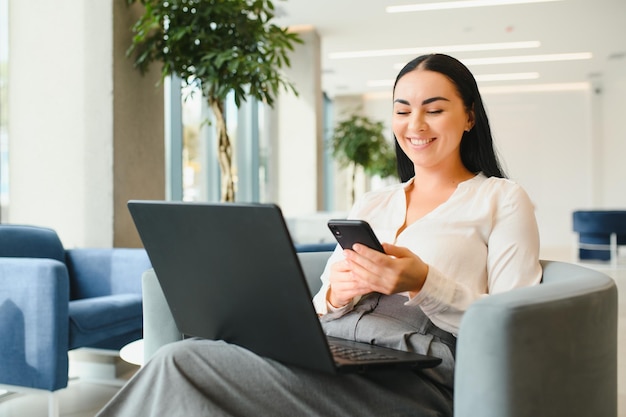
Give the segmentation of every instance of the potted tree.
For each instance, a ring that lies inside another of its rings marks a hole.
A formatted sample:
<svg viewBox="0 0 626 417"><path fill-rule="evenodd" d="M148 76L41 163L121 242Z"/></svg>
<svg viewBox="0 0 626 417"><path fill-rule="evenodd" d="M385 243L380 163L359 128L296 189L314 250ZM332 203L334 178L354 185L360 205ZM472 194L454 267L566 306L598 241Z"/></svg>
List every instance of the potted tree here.
<svg viewBox="0 0 626 417"><path fill-rule="evenodd" d="M383 133L384 126L382 122L372 120L365 116L354 113L344 120L335 125L330 143L332 148L332 153L341 168L351 168L351 198L354 202L355 194L355 179L358 166L362 167L366 174L371 176L376 175L385 178L396 174L396 167L395 150Z"/></svg>
<svg viewBox="0 0 626 417"><path fill-rule="evenodd" d="M132 28L134 37L126 55L134 57L134 65L144 74L152 62L162 63L162 78L173 74L180 77L184 85L193 85L201 91L215 117L221 178L221 201L234 201L235 195L231 143L226 126L224 106L228 94L232 91L237 107L250 96L272 107L275 98L281 88L297 94L295 88L284 76L280 69L291 65L288 54L296 44L302 42L299 36L273 24L274 8L271 0L127 0L129 4L140 2L146 10Z"/></svg>

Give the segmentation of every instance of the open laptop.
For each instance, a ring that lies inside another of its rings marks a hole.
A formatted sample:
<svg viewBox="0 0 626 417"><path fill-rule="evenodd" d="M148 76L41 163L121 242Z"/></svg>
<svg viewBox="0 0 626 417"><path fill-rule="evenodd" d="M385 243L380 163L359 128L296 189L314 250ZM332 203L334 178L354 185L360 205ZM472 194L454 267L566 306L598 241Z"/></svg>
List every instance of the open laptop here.
<svg viewBox="0 0 626 417"><path fill-rule="evenodd" d="M259 355L292 365L326 372L349 371L362 371L372 367L401 365L416 368L434 367L441 362L439 358L384 348L368 344L326 337L313 306L310 293L292 241L279 207L271 204L240 204L236 203L212 204L156 201L129 201L128 206L179 330L185 335L225 341L245 347ZM363 349L364 353L354 359L334 358L330 348L333 343L344 347L331 350Z"/></svg>

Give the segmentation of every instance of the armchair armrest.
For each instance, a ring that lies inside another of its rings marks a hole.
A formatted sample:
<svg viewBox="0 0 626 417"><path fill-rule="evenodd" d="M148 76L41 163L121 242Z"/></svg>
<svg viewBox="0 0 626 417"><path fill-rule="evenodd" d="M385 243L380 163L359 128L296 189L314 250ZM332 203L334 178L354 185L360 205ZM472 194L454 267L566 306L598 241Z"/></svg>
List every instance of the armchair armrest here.
<svg viewBox="0 0 626 417"><path fill-rule="evenodd" d="M473 304L463 317L457 342L455 385L455 417L480 416L484 417L613 416L617 415L617 291L614 281L604 274L574 265L556 262L543 262L544 271L542 284L487 297Z"/></svg>
<svg viewBox="0 0 626 417"><path fill-rule="evenodd" d="M0 258L0 353L0 384L16 385L53 391L67 386L68 374L68 317L69 279L65 265L57 260L38 258Z"/></svg>
<svg viewBox="0 0 626 417"><path fill-rule="evenodd" d="M130 248L108 248L102 249L96 248L67 249L66 256L71 283L71 300L126 293L141 294L141 276L143 272L152 266L144 249Z"/></svg>

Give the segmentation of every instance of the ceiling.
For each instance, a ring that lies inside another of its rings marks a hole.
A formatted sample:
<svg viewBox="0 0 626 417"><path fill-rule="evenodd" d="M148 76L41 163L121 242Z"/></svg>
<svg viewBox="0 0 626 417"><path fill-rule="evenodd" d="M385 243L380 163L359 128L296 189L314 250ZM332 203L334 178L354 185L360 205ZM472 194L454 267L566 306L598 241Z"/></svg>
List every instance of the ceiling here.
<svg viewBox="0 0 626 417"><path fill-rule="evenodd" d="M526 80L479 82L481 89L508 86L582 83L600 80L613 61L626 59L626 0L560 0L543 3L510 5L389 14L385 10L386 6L447 1L437 0L278 0L274 3L277 9L276 24L293 26L308 25L315 27L321 39L323 89L330 96L390 92L390 85L399 70L398 66L423 53L411 51L402 55L344 59L332 59L329 54L354 51L436 47L434 51L444 52L443 46L513 42L540 41L540 47L511 50L495 50L476 52L446 52L463 61L478 58L575 53L591 52L592 59L554 62L485 65L467 65L476 76L499 74L538 73L538 78ZM369 81L388 81L378 86L368 86Z"/></svg>

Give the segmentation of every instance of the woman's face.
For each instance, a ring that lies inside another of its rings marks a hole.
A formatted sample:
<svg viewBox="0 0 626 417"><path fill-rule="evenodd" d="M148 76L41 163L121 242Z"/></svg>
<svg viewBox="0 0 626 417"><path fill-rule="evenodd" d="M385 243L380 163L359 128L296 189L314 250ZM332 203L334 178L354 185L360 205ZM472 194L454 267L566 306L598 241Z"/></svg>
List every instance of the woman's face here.
<svg viewBox="0 0 626 417"><path fill-rule="evenodd" d="M401 148L415 165L416 171L420 168L433 169L449 169L453 170L463 168L460 155L460 144L463 133L473 127L473 114L468 113L454 84L445 76L437 72L417 69L406 74L397 82L394 93L392 129Z"/></svg>

